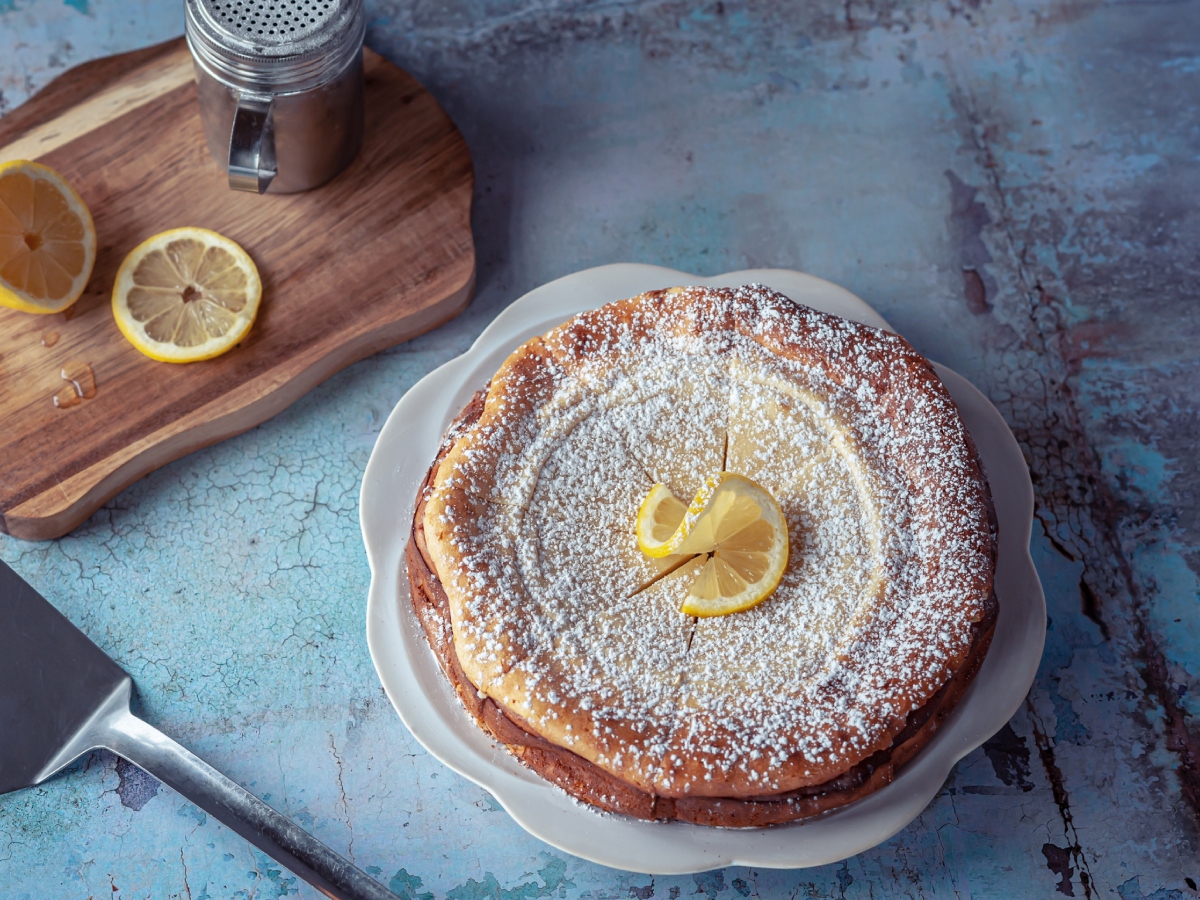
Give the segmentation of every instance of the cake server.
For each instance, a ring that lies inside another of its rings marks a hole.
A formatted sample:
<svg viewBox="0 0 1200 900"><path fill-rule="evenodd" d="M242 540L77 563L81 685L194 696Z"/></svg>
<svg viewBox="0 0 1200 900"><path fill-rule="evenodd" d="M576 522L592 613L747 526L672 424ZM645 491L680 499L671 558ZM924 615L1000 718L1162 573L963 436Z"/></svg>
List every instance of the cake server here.
<svg viewBox="0 0 1200 900"><path fill-rule="evenodd" d="M0 794L40 784L86 751L97 748L109 749L165 783L326 895L337 900L398 900L396 896L275 810L131 712L129 706L133 685L132 678L4 563L0 561Z"/></svg>

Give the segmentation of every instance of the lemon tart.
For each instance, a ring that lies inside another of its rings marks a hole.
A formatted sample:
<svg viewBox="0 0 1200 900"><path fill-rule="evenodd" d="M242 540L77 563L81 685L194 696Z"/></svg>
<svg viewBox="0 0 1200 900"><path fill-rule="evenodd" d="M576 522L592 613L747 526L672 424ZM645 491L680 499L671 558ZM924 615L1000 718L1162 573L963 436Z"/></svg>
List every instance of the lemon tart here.
<svg viewBox="0 0 1200 900"><path fill-rule="evenodd" d="M651 292L585 313L519 347L451 425L418 496L406 559L413 606L446 676L474 720L530 768L579 799L611 812L733 828L802 820L882 788L929 739L965 691L987 652L998 610L993 587L996 528L987 482L970 436L931 365L900 337L803 307L759 285L736 289L682 288ZM705 518L710 508L728 510L726 525ZM740 545L728 538L739 514Z"/></svg>

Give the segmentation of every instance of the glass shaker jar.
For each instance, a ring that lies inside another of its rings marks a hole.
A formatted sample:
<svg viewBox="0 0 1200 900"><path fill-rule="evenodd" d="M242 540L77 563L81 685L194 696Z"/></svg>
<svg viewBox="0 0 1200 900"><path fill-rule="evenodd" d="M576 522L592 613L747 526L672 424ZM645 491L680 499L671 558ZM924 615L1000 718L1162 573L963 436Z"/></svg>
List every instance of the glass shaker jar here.
<svg viewBox="0 0 1200 900"><path fill-rule="evenodd" d="M216 162L227 171L229 187L237 190L282 193L305 191L328 182L354 159L362 143L364 120L362 45L366 26L362 0L185 0L186 40L193 56L201 116L207 145Z"/></svg>

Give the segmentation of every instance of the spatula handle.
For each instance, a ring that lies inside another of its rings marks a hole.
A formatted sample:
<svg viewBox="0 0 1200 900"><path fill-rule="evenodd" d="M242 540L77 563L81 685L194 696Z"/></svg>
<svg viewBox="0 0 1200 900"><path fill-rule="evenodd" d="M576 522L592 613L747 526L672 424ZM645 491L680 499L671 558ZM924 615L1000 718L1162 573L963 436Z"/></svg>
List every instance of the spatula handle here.
<svg viewBox="0 0 1200 900"><path fill-rule="evenodd" d="M330 898L337 900L400 900L394 894L282 815L167 736L127 711L109 720L102 745L158 778Z"/></svg>

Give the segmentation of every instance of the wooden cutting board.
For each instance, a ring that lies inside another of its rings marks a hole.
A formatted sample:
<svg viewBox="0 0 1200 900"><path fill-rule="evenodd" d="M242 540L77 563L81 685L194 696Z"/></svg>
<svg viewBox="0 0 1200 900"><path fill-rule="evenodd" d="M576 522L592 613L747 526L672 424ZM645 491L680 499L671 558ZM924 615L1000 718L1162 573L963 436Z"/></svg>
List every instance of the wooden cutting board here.
<svg viewBox="0 0 1200 900"><path fill-rule="evenodd" d="M0 160L31 158L57 169L79 191L93 214L98 235L97 263L85 294L66 314L32 315L0 308L0 530L28 540L62 536L135 479L187 453L245 430L276 414L333 373L374 352L425 332L459 313L469 301L474 281L474 251L470 227L473 170L464 140L438 104L414 79L370 50L365 51L367 131L362 151L352 166L323 188L302 194L259 196L231 191L206 149L197 107L191 59L182 39L72 69L0 122ZM265 289L258 319L243 344L215 360L182 365L154 362L127 344L112 319L110 300L114 275L123 257L144 238L165 229L189 225L211 228L238 242L255 258ZM87 366L94 377L95 391L74 387L62 374ZM69 406L55 406L54 397L65 389Z"/></svg>

